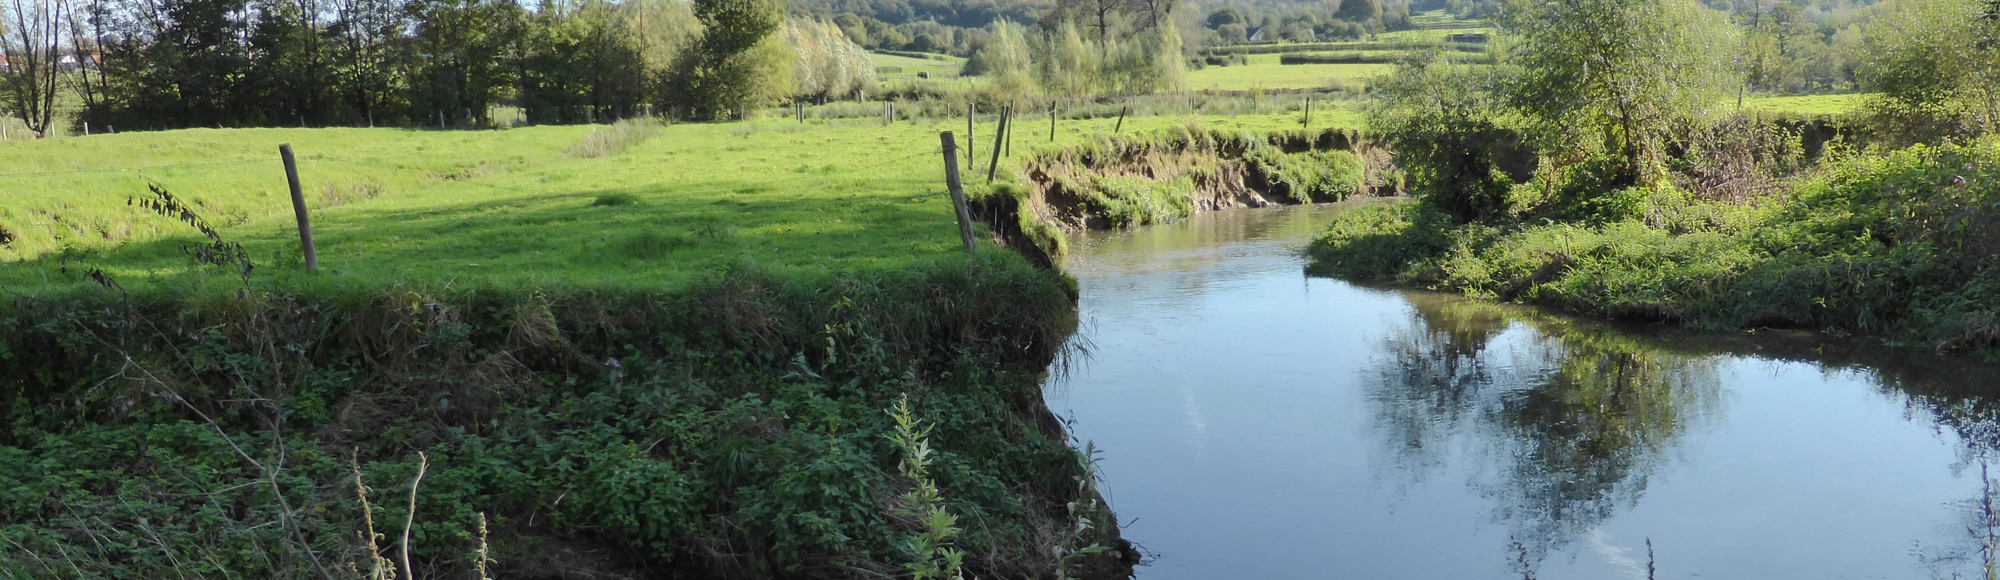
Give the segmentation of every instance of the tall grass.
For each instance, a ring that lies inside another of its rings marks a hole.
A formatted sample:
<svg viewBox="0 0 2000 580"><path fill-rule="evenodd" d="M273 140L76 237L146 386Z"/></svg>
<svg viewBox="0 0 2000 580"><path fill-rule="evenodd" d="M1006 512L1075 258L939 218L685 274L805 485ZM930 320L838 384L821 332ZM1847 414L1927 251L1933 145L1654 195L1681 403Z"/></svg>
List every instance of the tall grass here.
<svg viewBox="0 0 2000 580"><path fill-rule="evenodd" d="M596 158L616 155L661 134L662 129L658 122L650 119L627 119L618 121L611 125L595 129L585 136L583 140L565 149L566 154L581 158Z"/></svg>

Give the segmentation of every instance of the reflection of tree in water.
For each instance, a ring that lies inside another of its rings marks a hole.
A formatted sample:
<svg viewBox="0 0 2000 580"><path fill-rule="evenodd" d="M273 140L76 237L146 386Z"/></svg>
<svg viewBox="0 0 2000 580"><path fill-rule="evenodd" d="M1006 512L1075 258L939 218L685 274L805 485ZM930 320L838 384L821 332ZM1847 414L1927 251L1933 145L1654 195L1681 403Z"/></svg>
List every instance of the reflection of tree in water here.
<svg viewBox="0 0 2000 580"><path fill-rule="evenodd" d="M1655 467L1689 420L1711 414L1719 407L1720 377L1717 363L1655 351L1619 338L1554 332L1539 339L1545 373L1503 394L1499 405L1487 409L1488 440L1501 460L1509 463L1488 493L1501 501L1498 515L1512 525L1515 538L1536 560L1636 503Z"/></svg>
<svg viewBox="0 0 2000 580"><path fill-rule="evenodd" d="M1449 441L1475 409L1479 398L1494 381L1493 370L1480 355L1490 340L1508 328L1509 321L1495 309L1478 307L1476 303L1427 295L1409 295L1419 321L1380 345L1387 359L1374 366L1369 397L1377 406L1376 426L1390 452L1379 455L1398 464L1396 472L1419 480L1441 465Z"/></svg>
<svg viewBox="0 0 2000 580"><path fill-rule="evenodd" d="M1477 471L1495 479L1474 484L1497 504L1494 516L1508 524L1525 574L1546 556L1636 502L1656 464L1690 419L1712 413L1719 403L1719 371L1716 362L1663 352L1615 334L1563 327L1563 323L1460 298L1415 294L1407 296L1416 310L1412 326L1383 344L1386 359L1376 365L1369 399L1378 405L1378 429L1393 459L1415 479L1444 464L1444 452L1460 434L1470 437L1493 465ZM1491 341L1517 321L1536 328L1539 335L1518 345L1511 357L1496 356Z"/></svg>

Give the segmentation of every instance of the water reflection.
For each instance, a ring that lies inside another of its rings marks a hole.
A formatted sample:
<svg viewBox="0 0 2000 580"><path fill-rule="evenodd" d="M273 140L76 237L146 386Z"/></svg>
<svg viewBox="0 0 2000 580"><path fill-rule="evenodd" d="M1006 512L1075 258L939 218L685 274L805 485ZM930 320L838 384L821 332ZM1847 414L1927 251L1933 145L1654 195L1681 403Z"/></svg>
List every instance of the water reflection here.
<svg viewBox="0 0 2000 580"><path fill-rule="evenodd" d="M1069 381L1051 390L1051 405L1075 416L1078 437L1098 442L1113 505L1134 523L1127 535L1164 555L1141 575L1155 579L1238 577L1484 578L1531 575L1548 580L1645 577L1648 538L1660 546L1660 577L1843 578L1969 577L1982 571L1994 527L1981 472L2000 452L2000 366L1818 335L1774 332L1714 334L1602 323L1445 295L1374 288L1303 276L1298 249L1338 208L1218 213L1181 225L1086 236L1066 269L1079 278L1087 337L1099 348Z"/></svg>
<svg viewBox="0 0 2000 580"><path fill-rule="evenodd" d="M1370 370L1369 400L1380 406L1377 415L1385 441L1404 468L1422 470L1448 464L1438 454L1448 452L1453 433L1471 432L1489 466L1490 479L1473 483L1496 505L1492 516L1508 524L1518 573L1529 574L1545 556L1595 529L1619 509L1636 504L1652 472L1689 423L1719 412L1721 381L1715 360L1675 355L1618 335L1563 329L1534 329L1496 349L1494 339L1517 324L1529 327L1557 324L1492 305L1453 297L1414 292L1403 294L1414 310L1407 329L1385 340L1379 351L1388 355Z"/></svg>

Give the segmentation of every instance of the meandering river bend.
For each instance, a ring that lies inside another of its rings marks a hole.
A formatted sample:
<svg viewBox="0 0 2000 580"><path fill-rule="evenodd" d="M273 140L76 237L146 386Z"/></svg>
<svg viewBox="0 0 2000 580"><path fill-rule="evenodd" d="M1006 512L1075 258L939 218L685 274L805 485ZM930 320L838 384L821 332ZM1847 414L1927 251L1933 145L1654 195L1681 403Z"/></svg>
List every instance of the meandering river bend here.
<svg viewBox="0 0 2000 580"><path fill-rule="evenodd" d="M1158 555L1140 578L1598 579L1647 577L1649 561L1657 578L1922 578L1982 575L2000 523L1987 508L1986 466L2000 457L2000 366L1812 334L1774 332L1713 334L1600 323L1437 294L1378 288L1304 276L1300 249L1341 206L1207 212L1183 224L1082 236L1066 268L1081 281L1082 339L1091 351L1049 384L1049 405L1097 448L1105 495L1126 523L1126 536Z"/></svg>

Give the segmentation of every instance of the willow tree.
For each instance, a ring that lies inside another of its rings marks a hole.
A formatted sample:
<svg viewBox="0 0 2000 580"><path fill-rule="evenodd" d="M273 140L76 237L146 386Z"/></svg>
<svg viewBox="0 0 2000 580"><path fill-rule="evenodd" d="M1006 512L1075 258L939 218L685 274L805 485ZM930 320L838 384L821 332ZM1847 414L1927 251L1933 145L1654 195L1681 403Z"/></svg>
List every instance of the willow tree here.
<svg viewBox="0 0 2000 580"><path fill-rule="evenodd" d="M1099 79L1101 63L1100 53L1089 45L1074 22L1064 20L1055 30L1045 30L1040 58L1036 60L1038 76L1042 86L1049 94L1071 97L1087 97L1093 94Z"/></svg>
<svg viewBox="0 0 2000 580"><path fill-rule="evenodd" d="M841 98L865 94L874 84L875 78L872 62L865 49L851 41L837 26L829 22L792 18L785 23L779 35L796 56L791 71L798 95L814 99L827 98Z"/></svg>
<svg viewBox="0 0 2000 580"><path fill-rule="evenodd" d="M1625 174L1611 181L1655 184L1665 180L1664 152L1668 141L1715 114L1736 81L1732 73L1730 52L1735 32L1724 15L1693 0L1509 0L1498 22L1512 42L1505 61L1517 75L1506 91L1508 104L1525 115L1531 126L1548 146L1544 151L1567 151L1579 156L1601 152L1621 161Z"/></svg>
<svg viewBox="0 0 2000 580"><path fill-rule="evenodd" d="M987 89L996 99L1010 102L1030 95L1036 91L1035 76L1036 68L1032 58L1029 43L1022 27L1003 18L990 23L988 39L967 62L965 74L971 75L976 74L988 77Z"/></svg>

